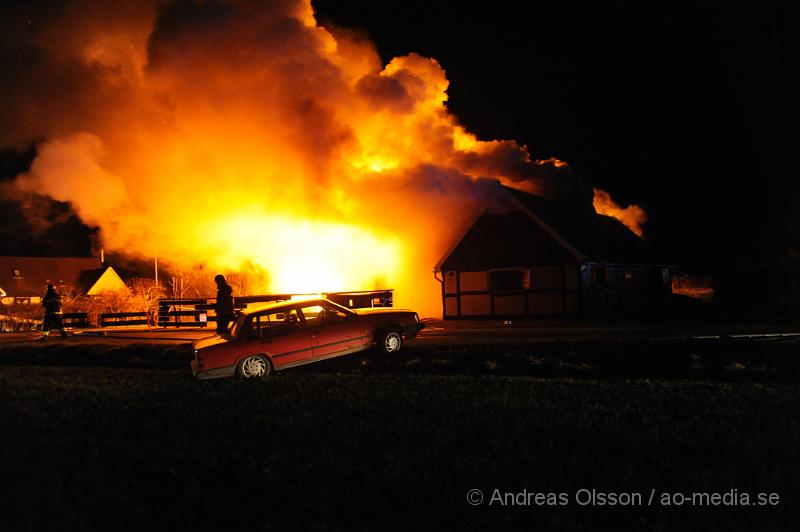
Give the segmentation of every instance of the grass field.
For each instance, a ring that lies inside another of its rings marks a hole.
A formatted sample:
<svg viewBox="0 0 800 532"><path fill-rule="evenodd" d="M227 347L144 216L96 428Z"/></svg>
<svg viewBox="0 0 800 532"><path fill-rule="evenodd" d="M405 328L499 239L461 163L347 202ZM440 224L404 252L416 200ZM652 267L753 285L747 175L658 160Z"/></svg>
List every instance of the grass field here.
<svg viewBox="0 0 800 532"><path fill-rule="evenodd" d="M219 527L223 529L507 529L523 524L559 530L598 530L609 524L626 529L657 530L689 529L796 530L800 469L800 391L796 383L685 380L516 376L458 372L374 371L374 364L359 358L340 364L277 374L267 382L193 381L177 349L155 369L144 355L138 367L88 367L96 354L86 354L87 363L61 368L56 351L43 355L38 366L10 356L0 368L0 469L4 510L0 515L0 530L151 530ZM779 494L778 506L661 506L661 493L728 492ZM566 493L565 506L514 506L489 503L494 489L515 494L523 491ZM643 494L644 503L631 506L580 506L574 498L579 489ZM471 507L466 492L481 488L484 502ZM117 352L117 359L131 361L132 352ZM653 505L646 505L652 489L657 495Z"/></svg>

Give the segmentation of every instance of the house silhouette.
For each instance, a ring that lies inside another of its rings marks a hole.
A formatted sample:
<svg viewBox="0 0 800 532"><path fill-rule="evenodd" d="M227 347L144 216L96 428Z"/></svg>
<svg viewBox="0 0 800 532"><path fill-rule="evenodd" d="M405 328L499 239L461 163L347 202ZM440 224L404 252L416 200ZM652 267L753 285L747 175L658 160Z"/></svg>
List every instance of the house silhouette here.
<svg viewBox="0 0 800 532"><path fill-rule="evenodd" d="M671 266L658 258L649 245L616 219L598 214L592 209L581 209L565 202L558 202L498 184L500 188L497 197L435 266L434 273L441 276L444 319L528 316L533 317L557 317L587 315L617 311L635 311L664 302L671 292Z"/></svg>
<svg viewBox="0 0 800 532"><path fill-rule="evenodd" d="M103 292L118 292L128 290L125 284L113 268L104 264L97 258L55 257L0 257L0 299L3 304L22 303L38 304L48 284L53 284L61 295L73 297L88 295L97 295Z"/></svg>

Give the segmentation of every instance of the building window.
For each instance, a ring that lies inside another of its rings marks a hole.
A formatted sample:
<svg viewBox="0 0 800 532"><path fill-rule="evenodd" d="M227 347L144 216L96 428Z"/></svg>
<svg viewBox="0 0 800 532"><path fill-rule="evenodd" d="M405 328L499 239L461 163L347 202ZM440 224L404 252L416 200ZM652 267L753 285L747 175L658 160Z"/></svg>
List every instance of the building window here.
<svg viewBox="0 0 800 532"><path fill-rule="evenodd" d="M634 283L634 274L632 270L630 269L626 269L625 272L625 283L628 288L632 287Z"/></svg>
<svg viewBox="0 0 800 532"><path fill-rule="evenodd" d="M595 286L606 286L607 282L607 272L605 267L600 266L592 268L592 284Z"/></svg>
<svg viewBox="0 0 800 532"><path fill-rule="evenodd" d="M529 270L500 270L500 271L490 271L490 283L493 291L513 291L524 290L530 288L530 279Z"/></svg>
<svg viewBox="0 0 800 532"><path fill-rule="evenodd" d="M21 271L18 269L13 269L12 272L12 277L15 279L22 279Z"/></svg>

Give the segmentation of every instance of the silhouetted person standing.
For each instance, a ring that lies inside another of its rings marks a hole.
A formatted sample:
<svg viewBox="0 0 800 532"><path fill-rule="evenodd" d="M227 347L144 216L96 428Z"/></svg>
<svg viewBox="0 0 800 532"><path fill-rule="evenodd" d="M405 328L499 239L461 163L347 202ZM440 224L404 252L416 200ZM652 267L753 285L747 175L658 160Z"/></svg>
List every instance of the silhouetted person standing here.
<svg viewBox="0 0 800 532"><path fill-rule="evenodd" d="M227 283L223 275L217 275L214 279L217 285L217 293L215 309L216 311L217 327L216 331L218 335L226 332L229 324L234 319L234 303L232 293L232 288Z"/></svg>
<svg viewBox="0 0 800 532"><path fill-rule="evenodd" d="M49 334L50 329L60 330L61 336L68 336L63 326L60 297L52 284L49 284L46 292L42 299L42 305L44 308L43 332L45 339Z"/></svg>

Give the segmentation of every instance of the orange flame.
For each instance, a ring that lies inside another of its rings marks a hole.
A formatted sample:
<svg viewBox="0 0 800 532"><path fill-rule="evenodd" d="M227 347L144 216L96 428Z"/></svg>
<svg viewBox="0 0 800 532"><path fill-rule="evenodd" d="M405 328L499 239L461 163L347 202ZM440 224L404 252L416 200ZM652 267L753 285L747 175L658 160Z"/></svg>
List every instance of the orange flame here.
<svg viewBox="0 0 800 532"><path fill-rule="evenodd" d="M636 205L630 205L624 208L615 203L608 192L595 188L594 193L593 205L595 210L598 214L606 215L615 218L621 222L639 237L643 238L643 231L642 226L647 220L647 215L643 208Z"/></svg>

